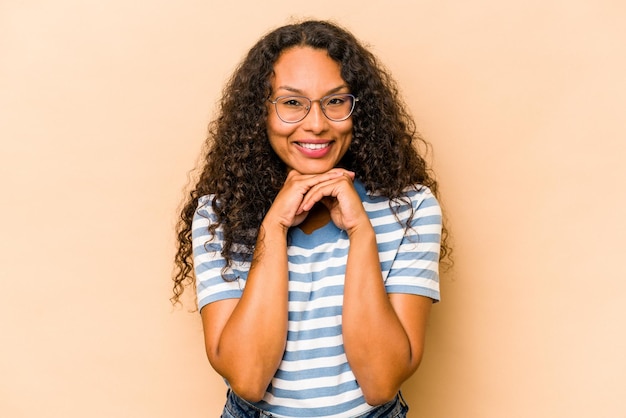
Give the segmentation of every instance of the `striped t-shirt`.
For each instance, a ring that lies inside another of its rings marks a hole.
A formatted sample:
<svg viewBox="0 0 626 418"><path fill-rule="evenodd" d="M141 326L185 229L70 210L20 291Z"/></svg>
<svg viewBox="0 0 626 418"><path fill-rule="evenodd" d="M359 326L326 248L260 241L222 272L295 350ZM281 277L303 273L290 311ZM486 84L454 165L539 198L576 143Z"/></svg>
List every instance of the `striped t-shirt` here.
<svg viewBox="0 0 626 418"><path fill-rule="evenodd" d="M342 316L343 288L349 243L347 233L330 222L308 235L298 228L291 228L288 235L289 301L287 346L280 365L262 401L254 405L279 417L351 417L368 411L372 406L368 405L347 361L344 350L341 330ZM388 199L369 194L358 180L355 185L376 233L381 269L387 292L423 295L439 301L438 263L441 233L441 211L437 201L427 187L406 190L415 213L408 231L397 220L390 208ZM222 235L220 228L212 241L207 226L216 219L211 207L212 196L205 196L200 199L192 227L194 259L199 309L211 302L232 298L240 298L245 287L249 263L236 263L227 272L227 276L237 279L226 282L222 277L223 259L220 254ZM409 214L408 206L403 205L398 213L400 220L406 220Z"/></svg>

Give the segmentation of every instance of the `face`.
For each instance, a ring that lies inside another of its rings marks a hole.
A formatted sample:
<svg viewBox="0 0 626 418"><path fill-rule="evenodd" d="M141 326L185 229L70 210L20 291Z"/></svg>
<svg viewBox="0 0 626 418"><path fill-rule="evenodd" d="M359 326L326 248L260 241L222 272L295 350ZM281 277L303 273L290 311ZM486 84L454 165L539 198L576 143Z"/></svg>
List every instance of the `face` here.
<svg viewBox="0 0 626 418"><path fill-rule="evenodd" d="M268 101L268 112L267 131L270 143L273 149L289 169L293 169L303 174L316 174L325 172L335 167L347 151L352 138L352 117L340 122L331 121L323 114L319 102L313 102L309 113L302 121L295 123L285 123L278 117L274 105ZM272 91L271 99L281 96L292 95L304 96L314 100L336 93L351 93L341 76L339 64L330 58L325 50L314 49L309 47L295 47L282 52L274 66L274 74L271 81Z"/></svg>

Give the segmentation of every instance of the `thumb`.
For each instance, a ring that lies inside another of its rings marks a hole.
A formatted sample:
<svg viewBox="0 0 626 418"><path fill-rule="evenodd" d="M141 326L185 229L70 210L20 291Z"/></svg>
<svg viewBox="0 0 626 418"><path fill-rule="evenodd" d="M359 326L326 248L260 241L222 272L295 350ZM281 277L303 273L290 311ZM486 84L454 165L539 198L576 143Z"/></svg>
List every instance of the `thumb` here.
<svg viewBox="0 0 626 418"><path fill-rule="evenodd" d="M329 210L330 210L336 206L337 200L335 197L329 196L325 196L319 201Z"/></svg>

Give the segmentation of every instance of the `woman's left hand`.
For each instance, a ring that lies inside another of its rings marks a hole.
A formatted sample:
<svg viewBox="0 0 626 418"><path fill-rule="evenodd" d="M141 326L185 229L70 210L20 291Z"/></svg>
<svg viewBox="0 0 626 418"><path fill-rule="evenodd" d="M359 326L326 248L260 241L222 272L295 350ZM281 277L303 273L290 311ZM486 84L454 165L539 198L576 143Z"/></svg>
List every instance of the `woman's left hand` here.
<svg viewBox="0 0 626 418"><path fill-rule="evenodd" d="M360 198L354 186L353 181L355 177L355 173L350 171L341 169L344 175L319 183L314 186L306 193L298 210L297 214L308 211L318 202L324 204L329 211L333 223L339 228L347 231L349 235L356 228L365 222L370 225L368 217L364 209Z"/></svg>

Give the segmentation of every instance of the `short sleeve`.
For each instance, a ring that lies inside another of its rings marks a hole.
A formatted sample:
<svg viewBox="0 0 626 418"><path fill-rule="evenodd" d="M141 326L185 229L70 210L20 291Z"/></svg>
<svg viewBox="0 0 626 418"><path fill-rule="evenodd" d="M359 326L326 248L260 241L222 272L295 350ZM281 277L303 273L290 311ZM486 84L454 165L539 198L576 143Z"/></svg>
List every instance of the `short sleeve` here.
<svg viewBox="0 0 626 418"><path fill-rule="evenodd" d="M411 221L410 226L402 238L397 252L385 281L387 293L406 293L429 297L436 301L440 301L439 276L439 264L442 224L442 214L440 206L436 198L428 188L422 187L417 190L408 193L414 211L414 215Z"/></svg>
<svg viewBox="0 0 626 418"><path fill-rule="evenodd" d="M245 280L241 279L242 273L230 268L224 271L225 261L221 254L223 237L222 229L218 228L214 237L209 231L209 226L217 220L211 205L212 196L204 196L199 199L198 205L192 223L192 234L193 256L198 306L200 310L209 303L221 300L241 297ZM247 277L246 265L241 265L245 272Z"/></svg>

